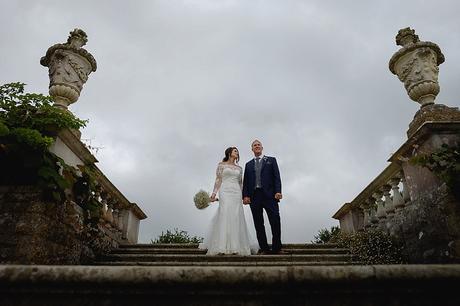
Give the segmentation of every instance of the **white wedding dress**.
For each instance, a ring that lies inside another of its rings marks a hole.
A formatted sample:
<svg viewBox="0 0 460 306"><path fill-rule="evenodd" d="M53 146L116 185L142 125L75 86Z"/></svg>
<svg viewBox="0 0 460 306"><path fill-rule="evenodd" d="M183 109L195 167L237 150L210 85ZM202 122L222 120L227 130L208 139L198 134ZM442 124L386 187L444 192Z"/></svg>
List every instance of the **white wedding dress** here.
<svg viewBox="0 0 460 306"><path fill-rule="evenodd" d="M207 249L207 255L227 254L250 255L251 251L250 241L242 203L242 168L236 165L227 164L222 162L218 166L216 172L216 180L213 193L219 191L218 202L218 209L211 222L209 230L203 242L199 247L202 249Z"/></svg>

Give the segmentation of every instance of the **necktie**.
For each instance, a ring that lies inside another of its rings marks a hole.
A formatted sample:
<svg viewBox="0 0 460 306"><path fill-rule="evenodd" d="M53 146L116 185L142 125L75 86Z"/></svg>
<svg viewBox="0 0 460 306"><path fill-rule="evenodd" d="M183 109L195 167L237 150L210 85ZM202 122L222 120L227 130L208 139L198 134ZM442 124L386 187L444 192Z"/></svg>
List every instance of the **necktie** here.
<svg viewBox="0 0 460 306"><path fill-rule="evenodd" d="M255 164L256 172L256 188L260 188L262 187L261 182L261 172L260 157L256 157L256 166Z"/></svg>

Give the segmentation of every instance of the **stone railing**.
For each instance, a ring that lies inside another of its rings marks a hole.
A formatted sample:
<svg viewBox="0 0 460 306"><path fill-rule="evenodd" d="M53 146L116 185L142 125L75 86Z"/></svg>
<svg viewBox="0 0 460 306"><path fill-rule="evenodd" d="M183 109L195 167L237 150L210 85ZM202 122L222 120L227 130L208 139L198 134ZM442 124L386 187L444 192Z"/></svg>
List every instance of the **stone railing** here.
<svg viewBox="0 0 460 306"><path fill-rule="evenodd" d="M97 178L97 182L100 187L98 191L100 202L102 206L101 217L102 215L102 221L106 227L120 231L121 235L121 243L135 244L138 240L138 236L140 220L147 218L143 211L136 204L129 201L107 178L97 167L93 166L96 170Z"/></svg>
<svg viewBox="0 0 460 306"><path fill-rule="evenodd" d="M334 214L333 218L340 220L340 228L345 232L354 232L364 228L379 228L385 230L391 226L389 224L395 215L404 213L404 209L411 203L402 168L400 164L392 162L351 202L344 205Z"/></svg>
<svg viewBox="0 0 460 306"><path fill-rule="evenodd" d="M381 230L404 241L407 258L414 263L425 262L460 262L460 213L458 209L460 200L455 191L459 186L450 187L443 181L426 168L412 162L412 157L436 151L444 144L454 148L460 146L460 121L425 121L389 159L390 164L365 188L349 203L344 204L332 217L340 221L341 232L350 233L370 229Z"/></svg>
<svg viewBox="0 0 460 306"><path fill-rule="evenodd" d="M439 65L445 61L439 46L433 43L420 41L414 30L407 28L399 31L396 40L398 45L403 47L392 56L389 65L390 71L398 76L403 83L410 98L422 105L416 113L407 131L408 140L389 158L390 164L351 202L343 205L332 217L340 221L341 231L349 233L367 229L378 229L403 240L405 251L409 261L416 263L423 262L460 262L460 196L460 180L452 179L456 186L443 180L425 167L413 162L415 157L436 155L443 148L447 147L453 149L460 147L460 109L434 103L440 88L438 82ZM442 161L446 165L459 162L452 155L450 159ZM458 175L458 171L450 170L451 175Z"/></svg>
<svg viewBox="0 0 460 306"><path fill-rule="evenodd" d="M107 234L119 243L125 243L132 244L137 243L138 239L139 225L140 221L147 217L141 209L136 204L129 201L113 184L95 164L97 160L80 140L80 134L78 131L64 130L58 134L55 142L50 150L61 158L68 164L74 167L81 165L91 165L96 175L95 180L98 187L96 196L102 208L99 214L101 216L100 221L106 230Z"/></svg>

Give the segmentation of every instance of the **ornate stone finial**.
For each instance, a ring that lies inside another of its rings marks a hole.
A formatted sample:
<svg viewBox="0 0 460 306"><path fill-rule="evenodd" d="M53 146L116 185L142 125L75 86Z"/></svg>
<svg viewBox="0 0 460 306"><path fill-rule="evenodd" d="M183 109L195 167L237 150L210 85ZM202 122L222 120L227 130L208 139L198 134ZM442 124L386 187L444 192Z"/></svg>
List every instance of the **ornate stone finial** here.
<svg viewBox="0 0 460 306"><path fill-rule="evenodd" d="M415 30L411 29L409 27L402 29L401 28L398 32L398 33L396 37L396 44L404 47L412 43L415 43L420 41L418 35L415 35Z"/></svg>
<svg viewBox="0 0 460 306"><path fill-rule="evenodd" d="M93 56L88 52L82 48L88 40L85 32L80 29L74 29L70 34L66 43L53 45L47 51L45 56L41 58L40 63L44 66L49 67L49 76L50 78L49 93L53 98L56 106L63 109L67 109L70 104L77 101L81 91L88 78L89 74L97 69L97 65Z"/></svg>
<svg viewBox="0 0 460 306"><path fill-rule="evenodd" d="M400 29L396 37L396 44L403 47L395 53L390 60L389 64L389 68L392 73L397 75L399 79L403 82L409 96L413 100L421 104L423 107L427 105L433 104L436 97L440 89L438 82L439 65L444 62L444 57L438 45L431 42L421 42L413 29L408 28Z"/></svg>
<svg viewBox="0 0 460 306"><path fill-rule="evenodd" d="M79 29L75 29L68 34L70 34L67 40L67 44L68 44L73 47L78 48L80 48L86 44L88 40L87 37L87 35L83 30Z"/></svg>

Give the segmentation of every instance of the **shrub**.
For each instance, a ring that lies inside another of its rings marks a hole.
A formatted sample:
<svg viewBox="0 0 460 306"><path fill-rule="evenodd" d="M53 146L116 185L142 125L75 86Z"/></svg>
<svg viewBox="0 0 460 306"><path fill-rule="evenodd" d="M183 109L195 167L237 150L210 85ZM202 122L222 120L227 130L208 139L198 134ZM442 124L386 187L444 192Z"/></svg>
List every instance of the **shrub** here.
<svg viewBox="0 0 460 306"><path fill-rule="evenodd" d="M165 234L162 230L162 232L160 236L154 240L150 240L152 244L163 243L200 243L204 240L202 239L204 238L195 236L192 237L185 231L174 228L174 232L169 230L167 230Z"/></svg>
<svg viewBox="0 0 460 306"><path fill-rule="evenodd" d="M315 240L311 242L318 244L330 243L332 242L331 239L332 239L340 233L340 228L337 226L332 226L329 231L327 228L321 229L319 230L317 235L313 236Z"/></svg>
<svg viewBox="0 0 460 306"><path fill-rule="evenodd" d="M400 264L405 262L402 253L402 243L395 238L379 230L365 230L349 234L345 233L341 233L336 236L335 242L339 244L342 247L349 248L351 253L356 259L364 264Z"/></svg>

